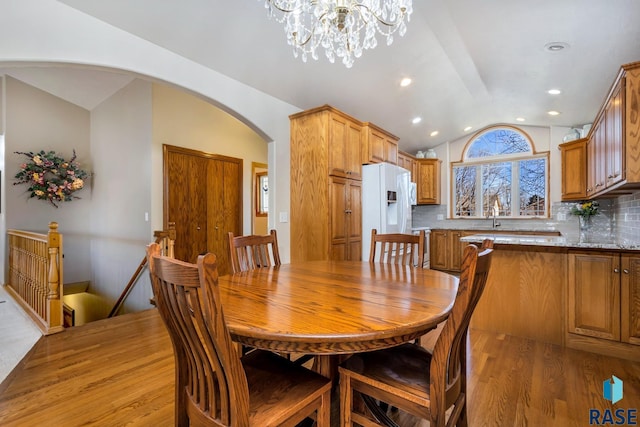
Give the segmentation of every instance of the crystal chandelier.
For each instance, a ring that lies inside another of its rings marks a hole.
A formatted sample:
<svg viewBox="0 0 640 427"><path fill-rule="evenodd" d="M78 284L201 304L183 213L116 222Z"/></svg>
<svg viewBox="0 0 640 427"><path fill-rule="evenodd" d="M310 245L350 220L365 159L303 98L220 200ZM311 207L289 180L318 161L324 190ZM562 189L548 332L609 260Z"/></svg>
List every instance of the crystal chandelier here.
<svg viewBox="0 0 640 427"><path fill-rule="evenodd" d="M402 37L406 31L405 16L408 23L412 9L412 0L264 0L270 16L284 24L288 44L294 46L294 57L300 55L305 63L309 54L313 59L318 60L318 50L324 48L328 60L333 63L336 57L341 58L344 65L349 68L353 65L354 59L360 57L364 49L373 49L377 46L376 33L385 36L389 46L393 41L393 35L397 32Z"/></svg>

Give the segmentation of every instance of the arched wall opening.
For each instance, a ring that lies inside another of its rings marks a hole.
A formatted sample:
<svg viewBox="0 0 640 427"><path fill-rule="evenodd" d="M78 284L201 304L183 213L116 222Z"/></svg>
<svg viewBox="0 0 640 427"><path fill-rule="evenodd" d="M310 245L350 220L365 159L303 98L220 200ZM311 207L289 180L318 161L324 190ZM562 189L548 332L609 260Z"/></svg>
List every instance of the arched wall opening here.
<svg viewBox="0 0 640 427"><path fill-rule="evenodd" d="M103 119L94 120L94 116L120 117L125 122L135 121L151 123L149 129L151 136L141 135L139 139L144 149L130 145L119 147L133 153L122 153L122 163L115 164L115 168L127 168L125 164L133 157L138 157L139 172L146 178L132 177L131 184L125 185L120 184L121 190L111 192L113 185L105 185L104 169L96 175L89 199L92 203L98 203L100 207L85 207L84 217L94 218L102 215L102 222L98 224L94 221L69 233L66 262L73 262L75 252L85 255L78 264L91 265L90 278L86 277L87 269L79 272L67 267L69 280L90 280L93 290L104 297L101 301L95 301L96 306L102 304L98 311L105 313L135 268L141 256L136 256L137 249L148 243L153 230L162 229L162 159L161 144L154 138L153 110L158 108L155 102L159 92L164 98L188 100L187 104L206 104L224 111L224 116L233 113L233 119L239 122L265 146L269 145L267 156L245 159L244 164L246 171L243 183L248 201L242 210L248 212L243 221L245 234L251 232L251 166L254 161L265 163L277 158L274 142L266 143L267 133L260 129L249 119L228 108L220 108L220 104L209 97L175 85L137 74L133 80L109 99L88 113L91 117L90 143L91 153L88 160L95 167L119 145L114 142L105 141L105 134L99 129L104 123ZM143 282L135 286L139 291L130 295L128 311L147 308L151 289ZM74 212L80 211L78 204L74 203L52 212L40 225L21 227L31 229L44 228L48 220L56 220L56 214L72 220ZM141 224L137 217L143 218L140 212L127 212L129 207L145 198L149 198L147 205L138 209L144 210L144 218L150 214L149 224ZM7 71L20 69L15 63L11 68L5 68L10 90L3 90L3 100L18 86L29 86L13 79ZM16 165L2 166L5 190L11 190L10 174ZM13 203L11 191L3 191L5 210L0 214L6 229L6 207L8 202ZM123 199L127 200L116 213L102 214L108 211L110 206ZM112 267L101 261L105 259L118 258L119 271L113 271ZM168 139L166 143L188 144L182 134ZM9 120L0 135L7 131L10 136L13 123ZM11 104L8 109L3 107L3 117L11 116L13 109ZM66 67L83 69L86 65L76 64L62 64ZM103 191L97 192L96 186L109 190L105 200ZM30 209L38 203L31 199L25 207ZM20 228L20 224L14 224L10 217L9 228ZM32 146L22 148L21 144L19 150L32 150L41 148ZM140 132L145 133L145 129L133 129L133 134ZM23 219L27 217L18 213L12 216ZM131 230L121 225L131 223ZM104 69L110 72L122 72L114 69ZM125 123L122 128L130 127L132 123ZM16 149L9 141L10 150ZM25 203L23 197L16 201ZM149 159L148 166L142 165ZM41 66L52 64L37 64Z"/></svg>

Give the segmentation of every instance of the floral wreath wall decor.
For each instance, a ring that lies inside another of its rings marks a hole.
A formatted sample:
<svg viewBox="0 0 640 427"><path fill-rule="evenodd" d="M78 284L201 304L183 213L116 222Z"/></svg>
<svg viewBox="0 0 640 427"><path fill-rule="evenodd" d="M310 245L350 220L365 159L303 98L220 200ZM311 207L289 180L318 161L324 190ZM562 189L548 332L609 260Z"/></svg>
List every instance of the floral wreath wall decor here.
<svg viewBox="0 0 640 427"><path fill-rule="evenodd" d="M70 201L81 198L72 194L84 187L84 181L88 178L88 173L80 168L76 160L75 149L71 159L67 161L53 151L46 152L42 149L39 153L17 151L14 153L26 156L29 160L20 166L20 170L15 176L14 185L29 184L30 197L48 201L57 208L57 202Z"/></svg>

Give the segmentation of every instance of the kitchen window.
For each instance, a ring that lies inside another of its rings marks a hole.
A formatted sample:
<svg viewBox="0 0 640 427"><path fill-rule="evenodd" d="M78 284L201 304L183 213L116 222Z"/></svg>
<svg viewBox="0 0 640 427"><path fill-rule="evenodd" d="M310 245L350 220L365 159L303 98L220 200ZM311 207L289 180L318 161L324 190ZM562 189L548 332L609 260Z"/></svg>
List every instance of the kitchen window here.
<svg viewBox="0 0 640 427"><path fill-rule="evenodd" d="M489 128L474 136L464 149L461 162L452 163L453 201L453 217L461 218L501 217L521 218L548 217L548 183L549 153L536 153L533 142L526 133L514 127L501 126Z"/></svg>

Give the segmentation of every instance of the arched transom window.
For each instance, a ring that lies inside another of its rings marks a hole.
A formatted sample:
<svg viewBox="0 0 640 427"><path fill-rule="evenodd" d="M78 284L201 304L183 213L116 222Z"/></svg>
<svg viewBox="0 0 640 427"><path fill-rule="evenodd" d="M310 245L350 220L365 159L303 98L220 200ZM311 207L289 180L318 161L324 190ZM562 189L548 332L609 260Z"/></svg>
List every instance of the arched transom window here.
<svg viewBox="0 0 640 427"><path fill-rule="evenodd" d="M548 153L536 153L532 141L526 133L514 127L501 126L489 128L475 135L466 146L461 161L452 164L453 217L483 217L496 216L520 218L525 217L548 217L548 168L549 158Z"/></svg>

